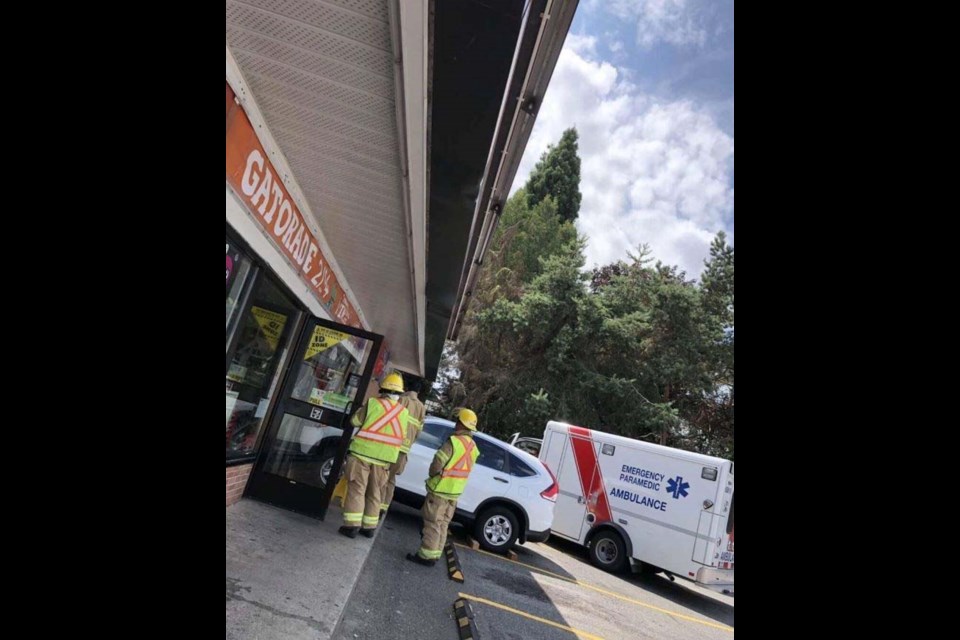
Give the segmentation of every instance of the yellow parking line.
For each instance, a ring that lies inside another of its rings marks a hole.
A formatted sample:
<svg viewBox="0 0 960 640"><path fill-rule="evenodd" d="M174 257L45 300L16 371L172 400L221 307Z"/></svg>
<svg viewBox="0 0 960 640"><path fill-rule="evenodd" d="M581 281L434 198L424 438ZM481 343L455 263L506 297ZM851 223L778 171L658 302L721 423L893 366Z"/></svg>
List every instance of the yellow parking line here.
<svg viewBox="0 0 960 640"><path fill-rule="evenodd" d="M479 549L474 549L465 545L454 543L458 546L502 560L520 565L532 570L569 582L600 593L681 619L730 632L735 631L732 627L699 619L652 605L636 599L625 596L579 580L566 577L523 562L517 561Z"/></svg>
<svg viewBox="0 0 960 640"><path fill-rule="evenodd" d="M590 640L604 640L602 637L561 624L530 614L496 602L463 593L458 593L459 597L498 608L548 625L568 631L580 637Z"/></svg>

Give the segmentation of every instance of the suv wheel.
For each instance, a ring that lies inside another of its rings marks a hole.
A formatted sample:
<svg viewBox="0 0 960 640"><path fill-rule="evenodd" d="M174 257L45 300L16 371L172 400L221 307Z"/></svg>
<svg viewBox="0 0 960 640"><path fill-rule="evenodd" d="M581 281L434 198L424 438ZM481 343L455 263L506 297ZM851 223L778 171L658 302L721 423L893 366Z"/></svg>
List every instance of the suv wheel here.
<svg viewBox="0 0 960 640"><path fill-rule="evenodd" d="M511 509L504 506L495 506L485 510L474 522L474 536L482 548L495 553L503 553L512 548L519 536L519 525L516 516Z"/></svg>
<svg viewBox="0 0 960 640"><path fill-rule="evenodd" d="M319 477L319 483L321 488L325 488L330 479L336 456L336 447L328 447L321 450L319 457L318 469Z"/></svg>

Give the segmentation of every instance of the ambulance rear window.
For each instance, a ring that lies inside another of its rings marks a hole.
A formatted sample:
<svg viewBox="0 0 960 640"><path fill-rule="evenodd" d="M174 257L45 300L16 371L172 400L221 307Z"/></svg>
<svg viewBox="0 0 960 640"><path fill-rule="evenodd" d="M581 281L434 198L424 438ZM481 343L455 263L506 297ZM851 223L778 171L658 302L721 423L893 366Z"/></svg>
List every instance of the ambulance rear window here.
<svg viewBox="0 0 960 640"><path fill-rule="evenodd" d="M731 497L730 513L729 514L726 530L726 533L729 534L733 532L734 528L734 501L735 493Z"/></svg>

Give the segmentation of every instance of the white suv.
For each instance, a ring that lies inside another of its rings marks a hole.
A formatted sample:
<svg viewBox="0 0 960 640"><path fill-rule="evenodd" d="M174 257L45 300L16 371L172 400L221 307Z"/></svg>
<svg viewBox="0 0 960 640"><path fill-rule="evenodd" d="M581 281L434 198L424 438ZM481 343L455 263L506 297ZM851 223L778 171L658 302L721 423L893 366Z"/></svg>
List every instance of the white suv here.
<svg viewBox="0 0 960 640"><path fill-rule="evenodd" d="M545 541L550 535L558 486L550 470L537 458L483 433L475 433L474 440L481 453L470 475L464 492L459 498L454 519L471 529L474 537L485 550L504 553L517 541ZM437 450L453 431L455 423L428 415L421 433L411 449L404 473L396 477L395 500L419 508L426 496L426 482L430 465Z"/></svg>

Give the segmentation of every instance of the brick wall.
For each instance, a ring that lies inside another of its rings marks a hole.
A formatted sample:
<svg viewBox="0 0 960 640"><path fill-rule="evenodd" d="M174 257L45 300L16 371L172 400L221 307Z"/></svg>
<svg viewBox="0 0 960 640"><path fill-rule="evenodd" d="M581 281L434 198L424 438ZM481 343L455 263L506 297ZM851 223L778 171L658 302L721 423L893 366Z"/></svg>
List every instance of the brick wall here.
<svg viewBox="0 0 960 640"><path fill-rule="evenodd" d="M249 464L227 467L226 470L226 507L236 502L241 498L251 471L254 464Z"/></svg>

